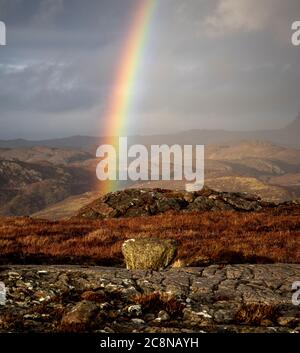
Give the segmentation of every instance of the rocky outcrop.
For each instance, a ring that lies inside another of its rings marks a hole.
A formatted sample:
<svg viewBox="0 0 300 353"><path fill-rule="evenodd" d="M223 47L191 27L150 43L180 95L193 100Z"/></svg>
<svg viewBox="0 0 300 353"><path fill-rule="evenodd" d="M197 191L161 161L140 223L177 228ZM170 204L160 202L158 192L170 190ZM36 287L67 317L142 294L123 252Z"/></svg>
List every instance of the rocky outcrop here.
<svg viewBox="0 0 300 353"><path fill-rule="evenodd" d="M204 187L204 189L196 192L174 191L162 189L128 189L107 194L88 205L80 210L77 216L91 219L120 217L149 216L169 212L190 212L207 211L230 210L242 211L246 212L253 211L258 211L268 208L274 208L275 204L263 201L259 198L245 193L240 193L218 192Z"/></svg>
<svg viewBox="0 0 300 353"><path fill-rule="evenodd" d="M0 332L119 332L300 332L300 316L299 307L292 304L292 284L300 279L300 265L283 264L263 265L248 265L213 265L205 267L174 269L166 271L129 271L125 269L117 268L66 266L14 266L0 267L0 280L5 284L7 292L5 305L0 306Z"/></svg>
<svg viewBox="0 0 300 353"><path fill-rule="evenodd" d="M135 269L144 270L158 270L166 268L174 259L176 255L177 246L176 245L176 241L172 240L165 239L145 238L140 239L129 239L124 242L122 246L122 252L124 256L127 269L137 270Z"/></svg>

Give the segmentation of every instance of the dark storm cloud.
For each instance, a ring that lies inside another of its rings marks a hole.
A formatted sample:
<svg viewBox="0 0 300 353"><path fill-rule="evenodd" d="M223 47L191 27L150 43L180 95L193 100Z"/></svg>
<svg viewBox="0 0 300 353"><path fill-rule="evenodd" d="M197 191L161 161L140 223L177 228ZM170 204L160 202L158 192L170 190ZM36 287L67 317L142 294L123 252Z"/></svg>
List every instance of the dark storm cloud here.
<svg viewBox="0 0 300 353"><path fill-rule="evenodd" d="M39 64L17 65L0 65L0 72L1 82L5 82L0 91L0 104L2 112L9 111L19 110L57 112L61 112L69 110L79 110L86 109L92 106L95 102L97 95L96 87L91 85L81 73L78 68L72 66L67 64L47 63L48 64L38 63Z"/></svg>
<svg viewBox="0 0 300 353"><path fill-rule="evenodd" d="M293 119L300 110L300 49L291 45L291 22L300 19L300 0L165 0L157 1L133 93L132 115L129 125L129 133L171 132L191 128L216 128L251 129L283 126ZM77 134L97 134L103 118L121 55L121 50L137 4L139 0L8 0L0 0L0 19L7 23L7 47L0 47L0 138L22 137L39 138Z"/></svg>

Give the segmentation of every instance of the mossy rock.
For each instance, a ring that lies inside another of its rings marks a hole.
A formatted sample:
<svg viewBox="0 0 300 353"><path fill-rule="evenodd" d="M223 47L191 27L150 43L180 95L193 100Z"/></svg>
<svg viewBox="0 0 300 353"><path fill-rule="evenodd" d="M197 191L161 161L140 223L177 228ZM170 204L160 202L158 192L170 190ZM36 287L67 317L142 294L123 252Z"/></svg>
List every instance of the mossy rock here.
<svg viewBox="0 0 300 353"><path fill-rule="evenodd" d="M163 269L167 267L171 264L174 259L176 255L177 247L176 241L167 239L165 240L153 238L145 238L141 239L130 239L124 242L122 248L122 252L125 258L126 265L127 269L135 270L159 270Z"/></svg>

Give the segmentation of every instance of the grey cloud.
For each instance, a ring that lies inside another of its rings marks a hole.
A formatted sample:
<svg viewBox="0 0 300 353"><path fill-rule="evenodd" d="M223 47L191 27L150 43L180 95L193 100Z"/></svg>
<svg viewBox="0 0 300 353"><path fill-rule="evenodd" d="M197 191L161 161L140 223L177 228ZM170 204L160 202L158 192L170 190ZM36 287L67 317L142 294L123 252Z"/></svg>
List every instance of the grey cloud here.
<svg viewBox="0 0 300 353"><path fill-rule="evenodd" d="M293 15L299 14L299 0L288 0L284 1L278 0L263 0L259 1L247 0L219 0L214 11L205 18L201 27L209 36L225 36L232 33L255 32L269 29L276 36L280 39L287 41L287 37L290 30L290 26L293 20Z"/></svg>
<svg viewBox="0 0 300 353"><path fill-rule="evenodd" d="M66 64L50 63L36 63L24 66L18 65L4 65L0 66L0 79L1 83L0 90L0 100L2 111L9 110L22 110L46 112L59 112L69 110L80 110L94 106L96 99L96 87L87 82L79 68L71 67Z"/></svg>

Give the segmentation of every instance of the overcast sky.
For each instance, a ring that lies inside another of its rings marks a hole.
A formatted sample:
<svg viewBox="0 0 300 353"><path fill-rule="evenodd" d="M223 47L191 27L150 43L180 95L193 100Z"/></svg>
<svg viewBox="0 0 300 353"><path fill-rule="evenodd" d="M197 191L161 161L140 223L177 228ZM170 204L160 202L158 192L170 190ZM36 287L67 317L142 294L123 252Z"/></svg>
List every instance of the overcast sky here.
<svg viewBox="0 0 300 353"><path fill-rule="evenodd" d="M280 128L292 121L300 111L300 48L291 45L291 23L300 19L300 0L157 0L132 98L132 108L128 122L127 134L168 133L197 128L240 130ZM121 59L120 50L126 38L132 17L140 0L0 0L0 19L7 24L7 46L0 46L0 138L25 138L38 139L78 135L103 135L105 111L114 82L114 76Z"/></svg>

